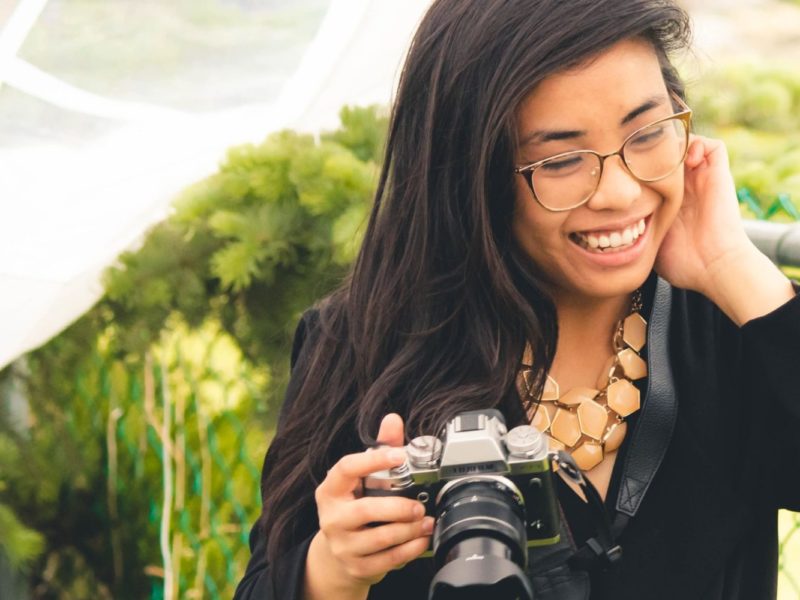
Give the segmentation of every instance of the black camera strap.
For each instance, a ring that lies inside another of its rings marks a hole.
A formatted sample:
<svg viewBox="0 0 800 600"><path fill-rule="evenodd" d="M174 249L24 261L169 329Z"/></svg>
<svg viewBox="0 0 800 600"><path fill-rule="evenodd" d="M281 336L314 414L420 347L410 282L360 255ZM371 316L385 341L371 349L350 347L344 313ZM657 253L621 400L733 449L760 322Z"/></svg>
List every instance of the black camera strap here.
<svg viewBox="0 0 800 600"><path fill-rule="evenodd" d="M621 477L613 517L609 514L601 497L589 480L585 478L571 457L562 451L553 457L565 475L583 490L597 530L596 535L574 551L568 562L578 569L608 568L622 557L622 549L617 542L630 519L636 514L647 491L661 464L670 442L677 416L677 403L672 370L669 360L669 328L671 311L672 287L664 280L657 276L654 298L648 320L648 383L644 403L628 443L628 448L623 460Z"/></svg>
<svg viewBox="0 0 800 600"><path fill-rule="evenodd" d="M633 431L628 451L624 459L623 472L616 504L616 512L631 518L635 515L667 451L677 417L677 400L672 369L669 358L669 343L672 287L658 276L653 304L648 321L648 384L644 403L637 423Z"/></svg>
<svg viewBox="0 0 800 600"><path fill-rule="evenodd" d="M588 540L580 549L576 550L571 558L570 562L581 568L597 565L598 560L609 565L617 561L622 556L622 549L616 542L616 536L610 518L599 493L592 483L586 479L570 454L564 451L559 451L553 458L564 475L580 487L586 498L588 506L597 529L596 535Z"/></svg>
<svg viewBox="0 0 800 600"><path fill-rule="evenodd" d="M609 516L599 495L589 481L584 479L584 491L594 512L602 511L602 516L596 516L598 533L576 552L574 559L577 564L589 562L596 565L598 560L608 566L621 558L622 548L616 543L631 518L635 516L648 489L662 462L672 436L677 416L677 400L672 369L669 358L669 342L672 290L670 284L657 276L654 298L648 321L648 381L644 404L629 441L629 446L625 455L613 520Z"/></svg>

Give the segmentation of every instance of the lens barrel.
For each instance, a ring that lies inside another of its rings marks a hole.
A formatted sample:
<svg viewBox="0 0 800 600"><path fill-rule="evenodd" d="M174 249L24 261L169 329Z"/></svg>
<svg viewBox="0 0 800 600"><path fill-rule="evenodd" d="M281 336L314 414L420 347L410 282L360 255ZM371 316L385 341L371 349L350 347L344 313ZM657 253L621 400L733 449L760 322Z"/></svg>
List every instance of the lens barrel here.
<svg viewBox="0 0 800 600"><path fill-rule="evenodd" d="M532 599L532 590L524 569L527 562L527 542L523 498L512 482L502 477L494 476L477 476L454 481L449 487L443 489L438 502L433 542L434 559L438 571L431 584L429 598L435 600L482 598L490 597L494 600Z"/></svg>

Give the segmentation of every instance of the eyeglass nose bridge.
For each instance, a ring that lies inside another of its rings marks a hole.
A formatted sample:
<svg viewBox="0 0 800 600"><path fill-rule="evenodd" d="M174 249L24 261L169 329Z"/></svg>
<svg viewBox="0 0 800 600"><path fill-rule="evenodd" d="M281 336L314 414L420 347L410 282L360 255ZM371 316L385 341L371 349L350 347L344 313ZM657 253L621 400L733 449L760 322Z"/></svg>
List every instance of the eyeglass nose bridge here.
<svg viewBox="0 0 800 600"><path fill-rule="evenodd" d="M593 154L599 159L599 167L595 166L590 173L591 176L597 178L597 186L599 186L600 181L604 172L605 160L613 156L619 156L622 164L625 170L631 177L637 181L641 181L633 172L629 166L623 152L624 148L624 145L616 151L604 155L594 151L586 150L586 152Z"/></svg>

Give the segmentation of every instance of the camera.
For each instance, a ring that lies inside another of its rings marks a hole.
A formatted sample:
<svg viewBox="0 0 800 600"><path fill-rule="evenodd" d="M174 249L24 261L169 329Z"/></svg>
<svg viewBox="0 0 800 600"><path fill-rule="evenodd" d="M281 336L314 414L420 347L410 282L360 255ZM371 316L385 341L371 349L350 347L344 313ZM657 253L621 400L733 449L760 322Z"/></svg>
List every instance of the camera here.
<svg viewBox="0 0 800 600"><path fill-rule="evenodd" d="M439 436L419 436L405 446L406 461L398 467L372 473L364 479L364 496L402 496L418 500L425 506L427 514L436 518L430 548L423 556L433 556L436 570L429 592L430 600L448 600L452 598L491 597L496 600L519 599L532 600L533 592L526 573L529 547L553 544L559 541L560 522L547 443L544 435L531 425L521 425L508 432L502 414L495 408L460 413L449 421Z"/></svg>

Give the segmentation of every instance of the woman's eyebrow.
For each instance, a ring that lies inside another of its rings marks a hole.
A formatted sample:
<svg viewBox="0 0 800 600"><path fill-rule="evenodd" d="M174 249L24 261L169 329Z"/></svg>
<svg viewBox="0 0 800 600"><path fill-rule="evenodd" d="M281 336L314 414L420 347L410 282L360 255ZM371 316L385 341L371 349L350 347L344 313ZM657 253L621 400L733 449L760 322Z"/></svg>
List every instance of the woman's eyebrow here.
<svg viewBox="0 0 800 600"><path fill-rule="evenodd" d="M520 145L524 146L532 144L538 144L553 141L565 140L577 138L585 136L588 133L584 130L536 130L526 134L522 139Z"/></svg>
<svg viewBox="0 0 800 600"><path fill-rule="evenodd" d="M527 133L521 140L520 145L521 146L537 143L541 143L579 138L585 136L588 132L584 130L535 130ZM642 114L665 103L667 99L665 95L661 94L657 94L648 98L643 102L624 116L619 123L620 127L624 126L637 117Z"/></svg>
<svg viewBox="0 0 800 600"><path fill-rule="evenodd" d="M659 94L652 96L646 100L640 105L628 113L620 122L620 126L624 126L641 114L664 104L667 99L663 94Z"/></svg>

